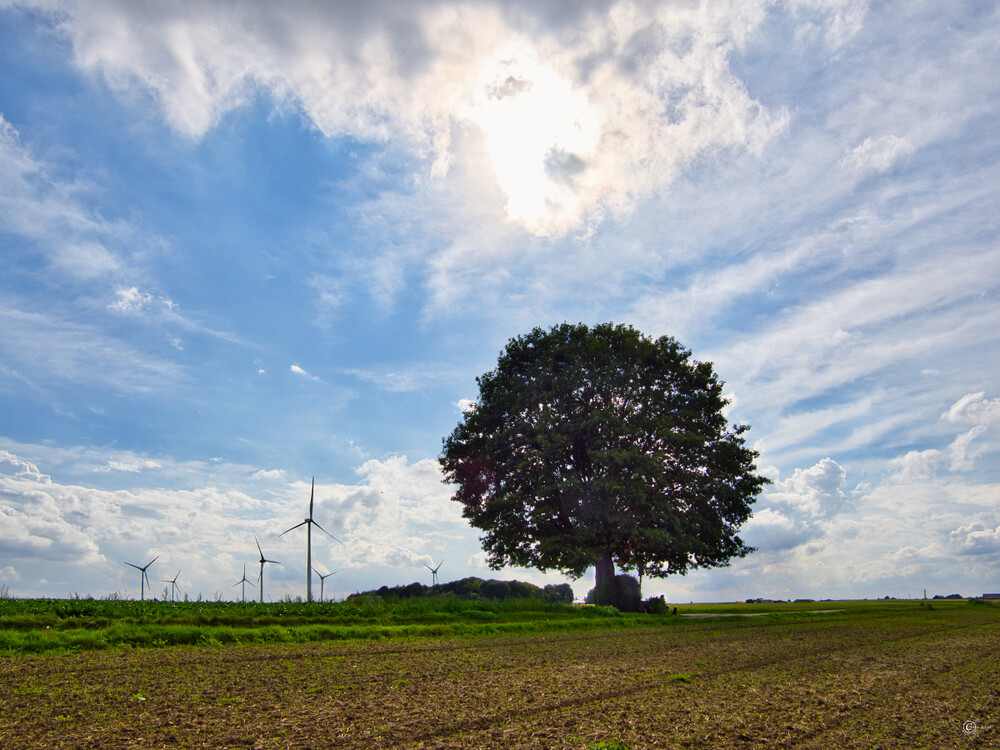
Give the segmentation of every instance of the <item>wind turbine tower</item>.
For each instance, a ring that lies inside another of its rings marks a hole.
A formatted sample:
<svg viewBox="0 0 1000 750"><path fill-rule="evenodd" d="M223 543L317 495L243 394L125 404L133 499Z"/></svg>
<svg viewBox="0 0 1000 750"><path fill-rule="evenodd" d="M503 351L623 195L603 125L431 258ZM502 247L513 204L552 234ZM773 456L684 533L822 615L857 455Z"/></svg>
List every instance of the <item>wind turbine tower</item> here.
<svg viewBox="0 0 1000 750"><path fill-rule="evenodd" d="M263 572L265 563L281 564L280 561L270 560L265 558L258 541L255 536L255 541L257 545L260 556L259 562L260 566L259 580L260 588L260 603L263 604Z"/></svg>
<svg viewBox="0 0 1000 750"><path fill-rule="evenodd" d="M165 579L161 582L167 583L171 583L171 602L174 602L174 591L177 586L177 580L179 576L180 569L173 579Z"/></svg>
<svg viewBox="0 0 1000 750"><path fill-rule="evenodd" d="M136 569L141 571L141 601L144 601L144 585L149 582L147 572L148 568L159 558L157 556L144 566L139 566L125 561L125 564Z"/></svg>
<svg viewBox="0 0 1000 750"><path fill-rule="evenodd" d="M306 572L307 576L306 580L307 584L307 601L312 603L311 582L313 568L311 564L311 532L312 526L315 526L336 541L342 544L342 542L327 531L317 522L313 519L315 478L313 476L309 510L309 516L300 523L288 529L280 534L282 535L302 526L306 526L307 530L307 563Z"/></svg>
<svg viewBox="0 0 1000 750"><path fill-rule="evenodd" d="M432 573L432 586L436 586L438 583L438 572L440 568L444 561L443 559L437 566L432 568L431 566L424 564Z"/></svg>
<svg viewBox="0 0 1000 750"><path fill-rule="evenodd" d="M241 590L241 594L242 602L245 603L245 585L250 583L251 587L255 587L250 580L246 579L246 569L244 563L243 572L243 576L241 580L236 582L233 586L234 587L242 584Z"/></svg>
<svg viewBox="0 0 1000 750"><path fill-rule="evenodd" d="M324 596L324 588L325 578L329 577L335 574L337 571L330 572L324 575L314 568L314 570L321 580L321 594L320 601L323 602L325 601Z"/></svg>

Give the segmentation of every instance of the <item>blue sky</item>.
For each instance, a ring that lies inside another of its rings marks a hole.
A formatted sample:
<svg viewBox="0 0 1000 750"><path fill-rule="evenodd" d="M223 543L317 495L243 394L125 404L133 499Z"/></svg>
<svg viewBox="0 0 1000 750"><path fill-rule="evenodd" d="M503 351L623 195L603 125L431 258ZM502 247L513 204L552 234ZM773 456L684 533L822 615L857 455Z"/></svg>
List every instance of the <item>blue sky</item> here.
<svg viewBox="0 0 1000 750"><path fill-rule="evenodd" d="M139 595L138 575L122 563L159 559L149 571L157 589L177 572L183 594L236 598L243 564L256 564L255 536L280 565L268 570L265 599L305 595L304 533L278 534L303 519L314 474L317 520L346 544L320 539L313 550L328 596L431 578L424 565L444 560L442 581L472 575L560 583L564 577L527 570L491 571L437 468L441 445L509 337L562 322L628 322L651 336L674 335L726 380L732 421L749 423L761 470L773 480L744 531L759 551L729 568L645 583L644 591L673 601L978 593L1000 590L1000 130L1000 16L994 3L828 1L685 3L167 3L0 1L0 523L0 584L15 596ZM572 584L581 597L593 583L589 575Z"/></svg>

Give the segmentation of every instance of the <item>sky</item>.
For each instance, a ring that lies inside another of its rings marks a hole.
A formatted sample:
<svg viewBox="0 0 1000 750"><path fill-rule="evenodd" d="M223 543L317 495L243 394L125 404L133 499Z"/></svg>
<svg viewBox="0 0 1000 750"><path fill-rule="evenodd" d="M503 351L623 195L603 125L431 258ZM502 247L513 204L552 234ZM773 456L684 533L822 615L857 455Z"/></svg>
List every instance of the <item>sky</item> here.
<svg viewBox="0 0 1000 750"><path fill-rule="evenodd" d="M176 574L179 596L235 599L244 567L257 576L256 537L268 559L263 598L306 597L305 530L280 533L304 519L315 476L315 519L339 541L314 534L313 559L328 597L416 581L430 584L433 564L442 582L469 576L571 584L582 598L594 581L523 569L491 570L437 465L442 445L510 337L565 322L630 324L649 336L672 335L725 380L732 423L748 424L760 471L771 479L742 535L759 550L729 567L643 582L643 592L675 602L783 598L872 598L1000 592L1000 7L991 2L816 0L705 2L188 2L0 0L0 590L11 596L140 596L140 575L124 563L147 564L155 597Z"/></svg>

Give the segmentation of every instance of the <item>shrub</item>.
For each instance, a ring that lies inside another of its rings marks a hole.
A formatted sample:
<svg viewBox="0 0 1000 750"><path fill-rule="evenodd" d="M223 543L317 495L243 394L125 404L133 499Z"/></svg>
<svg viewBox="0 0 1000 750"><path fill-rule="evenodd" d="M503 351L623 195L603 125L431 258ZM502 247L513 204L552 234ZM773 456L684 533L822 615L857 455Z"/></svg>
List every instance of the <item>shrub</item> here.
<svg viewBox="0 0 1000 750"><path fill-rule="evenodd" d="M647 598L643 603L643 606L646 613L660 615L668 614L669 608L665 600L664 596Z"/></svg>
<svg viewBox="0 0 1000 750"><path fill-rule="evenodd" d="M636 612L640 611L641 598L639 581L634 577L621 574L616 576L610 583L591 589L587 596L586 602L590 604L596 604L600 606L612 606L622 612Z"/></svg>

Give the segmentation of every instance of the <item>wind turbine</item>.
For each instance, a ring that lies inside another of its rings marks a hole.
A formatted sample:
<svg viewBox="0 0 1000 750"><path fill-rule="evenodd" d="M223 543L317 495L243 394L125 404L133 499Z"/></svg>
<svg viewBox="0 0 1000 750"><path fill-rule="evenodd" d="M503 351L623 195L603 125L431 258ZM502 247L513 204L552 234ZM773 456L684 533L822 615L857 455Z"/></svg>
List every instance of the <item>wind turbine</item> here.
<svg viewBox="0 0 1000 750"><path fill-rule="evenodd" d="M321 602L325 601L324 598L324 586L325 578L329 577L335 574L337 571L325 574L320 573L317 569L313 568L313 569L321 579L321 595L320 600Z"/></svg>
<svg viewBox="0 0 1000 750"><path fill-rule="evenodd" d="M307 601L312 603L311 586L312 569L311 560L311 532L312 526L315 526L336 541L342 544L342 542L324 529L320 524L313 519L314 491L315 481L313 476L312 482L312 486L310 498L309 515L304 521L284 531L281 535L285 534L304 525L307 527Z"/></svg>
<svg viewBox="0 0 1000 750"><path fill-rule="evenodd" d="M157 556L143 567L124 561L126 565L128 565L136 569L141 571L141 601L144 600L144 584L149 582L147 570L158 558Z"/></svg>
<svg viewBox="0 0 1000 750"><path fill-rule="evenodd" d="M433 568L425 564L425 565L432 573L432 585L438 585L438 571L445 560L442 559L438 566Z"/></svg>
<svg viewBox="0 0 1000 750"><path fill-rule="evenodd" d="M174 590L176 586L176 582L179 575L180 569L173 579L165 579L161 582L167 582L171 583L171 602L175 601L174 600Z"/></svg>
<svg viewBox="0 0 1000 750"><path fill-rule="evenodd" d="M264 565L267 563L281 564L280 561L270 560L265 558L259 544L259 542L255 536L255 541L257 545L260 556L260 572L259 576L260 590L260 603L263 604L263 573Z"/></svg>
<svg viewBox="0 0 1000 750"><path fill-rule="evenodd" d="M245 585L249 583L253 588L254 586L250 580L246 579L246 568L244 563L243 571L243 575L242 579L234 584L233 587L243 584L241 588L242 602L245 603Z"/></svg>

